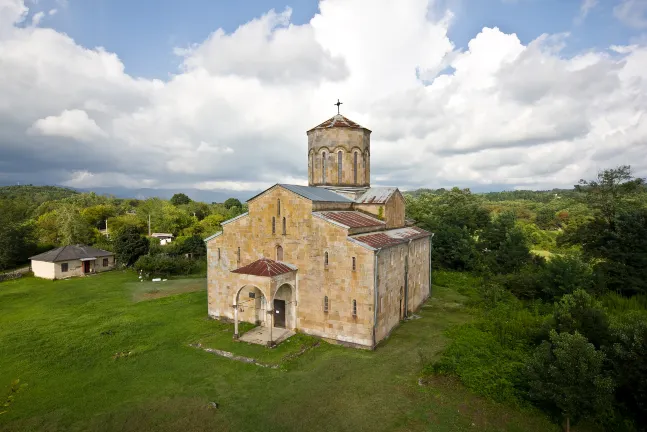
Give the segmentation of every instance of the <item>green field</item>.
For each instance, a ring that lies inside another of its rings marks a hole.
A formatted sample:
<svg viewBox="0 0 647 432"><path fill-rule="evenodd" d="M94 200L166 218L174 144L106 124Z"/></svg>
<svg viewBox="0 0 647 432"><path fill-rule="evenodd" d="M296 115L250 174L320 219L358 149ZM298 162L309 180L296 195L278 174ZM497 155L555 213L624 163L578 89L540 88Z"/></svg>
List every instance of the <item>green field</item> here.
<svg viewBox="0 0 647 432"><path fill-rule="evenodd" d="M465 299L450 287L434 287L434 294L414 319L403 324L374 352L333 346L299 334L273 350L232 341L233 326L207 318L205 280L171 281L164 295L148 292L157 287L138 282L133 272L113 272L91 277L55 282L30 278L0 283L0 413L0 430L5 431L238 431L501 431L544 431L559 430L538 412L519 410L480 399L452 379L432 379L420 386L421 361L436 358L446 342L443 331L450 326L471 319L462 304ZM280 366L274 370L219 357L188 345L196 342ZM8 407L2 407L13 379L25 384ZM208 406L211 401L218 403L218 409Z"/></svg>

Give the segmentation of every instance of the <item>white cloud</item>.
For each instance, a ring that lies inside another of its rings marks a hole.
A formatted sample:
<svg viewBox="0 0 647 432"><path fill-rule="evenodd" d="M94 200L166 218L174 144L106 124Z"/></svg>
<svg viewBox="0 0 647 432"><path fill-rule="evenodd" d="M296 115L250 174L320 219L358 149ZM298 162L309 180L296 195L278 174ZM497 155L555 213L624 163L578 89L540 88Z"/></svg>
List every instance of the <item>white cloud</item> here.
<svg viewBox="0 0 647 432"><path fill-rule="evenodd" d="M639 175L646 175L647 47L642 43L568 56L561 49L569 43L568 35L544 35L528 44L496 28L483 28L469 43L465 52L457 51L447 34L454 18L450 10L434 19L436 7L427 0L322 0L319 13L307 25L291 25L290 10L269 12L229 33L216 29L206 40L180 51L182 68L166 81L133 78L116 55L101 49L85 49L69 37L48 28L13 26L0 34L0 170L11 178L27 178L73 186L188 187L242 190L263 188L279 182L304 183L307 176L306 130L334 114L338 96L344 103L341 113L371 129L373 184L419 187L505 185L512 187L568 186L595 173L597 169L622 163L632 163ZM21 21L27 12L20 1L0 0L0 20Z"/></svg>
<svg viewBox="0 0 647 432"><path fill-rule="evenodd" d="M33 133L48 136L55 136L71 138L81 141L90 141L94 139L107 137L107 135L97 124L93 119L89 118L85 111L76 109L74 110L64 110L59 116L49 116L45 118L37 120L29 130Z"/></svg>
<svg viewBox="0 0 647 432"><path fill-rule="evenodd" d="M597 6L598 2L598 0L582 0L580 7L579 15L575 18L576 23L582 23L588 15L592 9L593 9Z"/></svg>
<svg viewBox="0 0 647 432"><path fill-rule="evenodd" d="M643 29L647 28L647 0L620 0L620 4L614 7L613 13L615 17L627 26L638 29Z"/></svg>
<svg viewBox="0 0 647 432"><path fill-rule="evenodd" d="M41 21L45 15L45 13L41 11L36 13L32 16L32 26L38 26Z"/></svg>

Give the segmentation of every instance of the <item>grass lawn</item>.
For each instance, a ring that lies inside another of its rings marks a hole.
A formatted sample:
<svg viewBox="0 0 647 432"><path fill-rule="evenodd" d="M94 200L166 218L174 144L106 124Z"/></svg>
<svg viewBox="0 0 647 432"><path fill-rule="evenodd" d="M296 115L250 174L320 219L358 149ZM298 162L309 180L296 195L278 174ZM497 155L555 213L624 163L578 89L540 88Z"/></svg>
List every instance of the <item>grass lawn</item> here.
<svg viewBox="0 0 647 432"><path fill-rule="evenodd" d="M115 271L91 277L54 282L31 278L0 283L0 413L0 430L5 431L259 431L510 431L558 431L540 413L518 410L477 398L454 380L432 380L426 385L418 385L422 359L434 359L446 343L443 331L450 325L465 322L471 318L462 305L464 298L451 287L434 287L434 295L418 314L420 318L403 323L375 352L341 348L299 334L274 350L232 341L233 325L207 319L205 281L190 280L169 284L169 293L192 291L143 301L148 289L138 285L135 273ZM189 346L196 342L282 366L275 370L220 357ZM26 384L8 407L2 407L14 379ZM219 409L209 407L210 400L219 403ZM310 348L297 356L305 345Z"/></svg>

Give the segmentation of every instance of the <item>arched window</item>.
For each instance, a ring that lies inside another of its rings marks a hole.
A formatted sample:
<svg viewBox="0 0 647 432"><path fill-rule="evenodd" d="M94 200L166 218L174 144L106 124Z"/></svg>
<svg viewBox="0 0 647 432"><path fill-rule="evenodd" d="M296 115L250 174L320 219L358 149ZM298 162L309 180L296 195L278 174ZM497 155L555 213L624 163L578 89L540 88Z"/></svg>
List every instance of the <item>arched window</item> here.
<svg viewBox="0 0 647 432"><path fill-rule="evenodd" d="M328 252L325 252L324 255L324 265L327 266L329 262L329 257Z"/></svg>
<svg viewBox="0 0 647 432"><path fill-rule="evenodd" d="M275 217L272 217L272 234L275 234L276 230L276 222Z"/></svg>
<svg viewBox="0 0 647 432"><path fill-rule="evenodd" d="M369 168L369 156L368 149L363 155L363 163L364 173L365 179L364 177L364 182L367 183L370 181Z"/></svg>
<svg viewBox="0 0 647 432"><path fill-rule="evenodd" d="M221 249L219 248L217 249L218 253L218 259L220 262L221 256Z"/></svg>
<svg viewBox="0 0 647 432"><path fill-rule="evenodd" d="M238 246L237 253L237 265L240 266L241 256L240 246L239 248Z"/></svg>
<svg viewBox="0 0 647 432"><path fill-rule="evenodd" d="M324 313L328 313L329 309L329 300L328 296L325 296L324 299Z"/></svg>
<svg viewBox="0 0 647 432"><path fill-rule="evenodd" d="M277 261L283 261L283 250L282 246L278 245L276 248L276 257Z"/></svg>
<svg viewBox="0 0 647 432"><path fill-rule="evenodd" d="M355 299L353 299L352 302L352 313L353 317L357 317L357 303Z"/></svg>
<svg viewBox="0 0 647 432"><path fill-rule="evenodd" d="M343 154L342 156L342 151L339 151L338 154L338 184L341 184L342 182L342 160Z"/></svg>
<svg viewBox="0 0 647 432"><path fill-rule="evenodd" d="M314 155L312 152L310 155L310 162L309 166L310 170L310 181L313 182L315 181L314 176Z"/></svg>
<svg viewBox="0 0 647 432"><path fill-rule="evenodd" d="M277 215L280 216L281 214L281 203L280 199L277 199Z"/></svg>
<svg viewBox="0 0 647 432"><path fill-rule="evenodd" d="M322 183L325 183L326 181L326 152L323 152L322 155Z"/></svg>
<svg viewBox="0 0 647 432"><path fill-rule="evenodd" d="M356 269L356 257L352 257L352 270L355 271Z"/></svg>
<svg viewBox="0 0 647 432"><path fill-rule="evenodd" d="M353 168L354 182L355 183L359 182L358 181L358 154L356 151L354 154Z"/></svg>
<svg viewBox="0 0 647 432"><path fill-rule="evenodd" d="M287 218L283 217L282 222L282 230L283 235L285 235L287 234L286 229L286 219Z"/></svg>

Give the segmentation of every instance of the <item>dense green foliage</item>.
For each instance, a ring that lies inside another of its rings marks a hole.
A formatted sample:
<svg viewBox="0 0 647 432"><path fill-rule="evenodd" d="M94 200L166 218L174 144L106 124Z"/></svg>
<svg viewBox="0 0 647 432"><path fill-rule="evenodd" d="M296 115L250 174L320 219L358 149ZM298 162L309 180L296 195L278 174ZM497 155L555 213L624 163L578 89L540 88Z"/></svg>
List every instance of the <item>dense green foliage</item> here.
<svg viewBox="0 0 647 432"><path fill-rule="evenodd" d="M469 387L492 399L520 405L533 404L545 410L558 421L597 423L607 430L627 431L647 429L647 389L647 254L647 192L644 181L633 176L628 166L601 171L594 181L581 180L572 191L559 190L542 192L522 191L476 194L460 189L417 191L407 196L407 213L421 226L435 232L433 260L436 278L447 276L440 269L470 271L474 278L461 291L471 298L476 321L450 330L447 335L453 340L439 361L426 364L425 373L456 375Z"/></svg>
<svg viewBox="0 0 647 432"><path fill-rule="evenodd" d="M157 198L143 200L131 199L119 199L109 196L102 196L92 193L79 193L74 190L50 186L41 187L29 186L0 187L0 270L9 269L27 264L30 256L59 246L73 244L89 244L103 249L114 250L115 234L128 227L140 235L147 235L150 223L151 232L167 232L179 237L191 238L182 251L173 251L173 255L190 254L194 257L202 257L206 253L201 239L221 230L220 223L247 211L238 199L227 200L227 205L215 203L211 204L192 201L184 194L176 194L168 201ZM134 260L124 255L127 263L134 264Z"/></svg>

